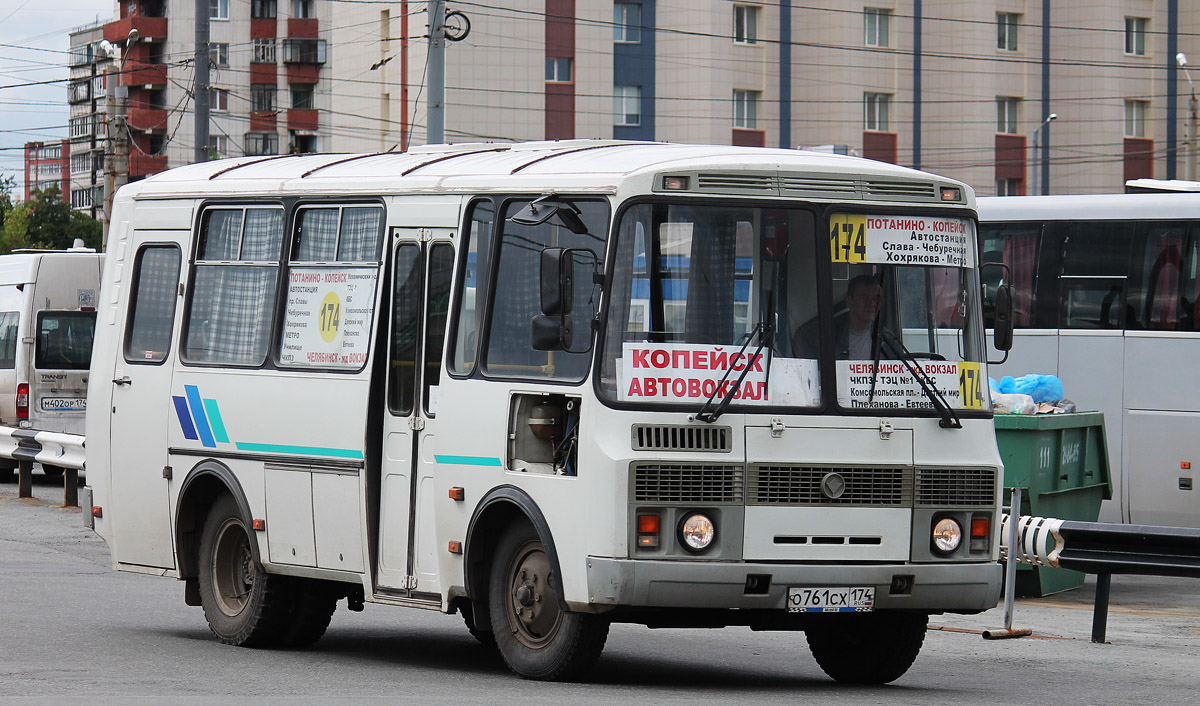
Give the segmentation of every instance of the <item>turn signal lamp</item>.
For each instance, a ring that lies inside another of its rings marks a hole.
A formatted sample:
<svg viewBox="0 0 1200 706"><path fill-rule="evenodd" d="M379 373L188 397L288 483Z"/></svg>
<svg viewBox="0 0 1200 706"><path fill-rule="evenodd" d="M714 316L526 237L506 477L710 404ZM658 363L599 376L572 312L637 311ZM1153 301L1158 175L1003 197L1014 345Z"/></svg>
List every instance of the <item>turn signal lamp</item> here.
<svg viewBox="0 0 1200 706"><path fill-rule="evenodd" d="M637 515L637 527L638 531L637 544L638 548L658 548L660 545L660 517L657 515Z"/></svg>
<svg viewBox="0 0 1200 706"><path fill-rule="evenodd" d="M973 552L987 551L990 535L990 517L986 516L976 516L971 519L970 542L969 550Z"/></svg>
<svg viewBox="0 0 1200 706"><path fill-rule="evenodd" d="M689 178L686 176L666 176L663 180L663 190L687 190L689 187Z"/></svg>
<svg viewBox="0 0 1200 706"><path fill-rule="evenodd" d="M961 201L962 197L961 189L954 187L942 187L940 193L941 201L948 202L956 202Z"/></svg>

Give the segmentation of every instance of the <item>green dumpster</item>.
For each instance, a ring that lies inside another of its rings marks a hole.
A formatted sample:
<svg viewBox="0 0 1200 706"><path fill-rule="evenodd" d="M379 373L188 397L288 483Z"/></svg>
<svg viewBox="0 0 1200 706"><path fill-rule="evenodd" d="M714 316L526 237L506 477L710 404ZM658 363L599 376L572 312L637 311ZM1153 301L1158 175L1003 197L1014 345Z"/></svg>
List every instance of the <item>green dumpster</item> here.
<svg viewBox="0 0 1200 706"><path fill-rule="evenodd" d="M1094 522L1098 517L1101 501L1112 497L1103 415L1099 412L1031 415L997 414L994 419L998 446L1005 469L1004 504L1010 504L1008 488L1022 487L1022 502L1019 515L1025 515ZM1078 587L1083 584L1084 573L1069 570L1019 564L1016 589L1018 597L1038 597Z"/></svg>

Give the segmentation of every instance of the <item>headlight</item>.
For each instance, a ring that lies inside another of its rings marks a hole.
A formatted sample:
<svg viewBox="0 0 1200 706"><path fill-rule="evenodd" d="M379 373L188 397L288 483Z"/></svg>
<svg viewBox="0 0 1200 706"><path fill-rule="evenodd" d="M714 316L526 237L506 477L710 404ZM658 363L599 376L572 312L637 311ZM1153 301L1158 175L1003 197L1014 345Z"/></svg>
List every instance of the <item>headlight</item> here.
<svg viewBox="0 0 1200 706"><path fill-rule="evenodd" d="M686 549L695 552L701 552L707 549L712 543L715 537L715 525L709 517L701 513L693 513L687 517L680 526L680 538Z"/></svg>
<svg viewBox="0 0 1200 706"><path fill-rule="evenodd" d="M935 549L944 554L949 554L955 551L960 546L963 534L961 526L958 521L951 517L944 517L935 523L932 532L932 541Z"/></svg>

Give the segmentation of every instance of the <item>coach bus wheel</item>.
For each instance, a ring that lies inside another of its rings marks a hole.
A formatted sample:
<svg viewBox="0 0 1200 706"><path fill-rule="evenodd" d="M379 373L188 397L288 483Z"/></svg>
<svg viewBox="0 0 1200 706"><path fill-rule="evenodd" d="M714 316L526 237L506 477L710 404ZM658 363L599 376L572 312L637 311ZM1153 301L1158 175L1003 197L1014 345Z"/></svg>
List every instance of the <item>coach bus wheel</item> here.
<svg viewBox="0 0 1200 706"><path fill-rule="evenodd" d="M336 609L339 596L335 588L322 581L302 579L294 579L294 583L289 592L291 607L287 631L282 641L287 646L297 648L307 647L318 641L325 633Z"/></svg>
<svg viewBox="0 0 1200 706"><path fill-rule="evenodd" d="M928 615L917 613L876 613L866 614L822 616L821 620L806 629L806 637L813 656L826 674L839 682L859 684L886 684L902 676L914 662L921 648L927 627Z"/></svg>
<svg viewBox="0 0 1200 706"><path fill-rule="evenodd" d="M562 611L559 598L560 585L544 547L533 526L520 524L509 528L499 542L491 568L489 588L489 606L496 645L511 670L523 678L553 681L564 681L576 678L599 657L608 634L609 622L593 615Z"/></svg>
<svg viewBox="0 0 1200 706"><path fill-rule="evenodd" d="M254 557L247 527L232 496L223 495L212 506L205 523L200 544L199 585L201 603L209 627L222 643L244 646L267 646L279 643L285 634L290 606L283 578L266 574Z"/></svg>

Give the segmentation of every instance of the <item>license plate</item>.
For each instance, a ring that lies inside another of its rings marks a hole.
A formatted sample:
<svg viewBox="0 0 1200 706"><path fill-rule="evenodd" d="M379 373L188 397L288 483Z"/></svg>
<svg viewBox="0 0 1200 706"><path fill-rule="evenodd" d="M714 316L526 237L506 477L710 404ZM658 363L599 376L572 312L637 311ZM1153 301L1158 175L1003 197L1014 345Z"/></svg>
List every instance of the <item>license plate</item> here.
<svg viewBox="0 0 1200 706"><path fill-rule="evenodd" d="M788 591L787 612L870 612L874 610L875 587L823 587L811 588L790 587Z"/></svg>
<svg viewBox="0 0 1200 706"><path fill-rule="evenodd" d="M42 398L41 403L41 407L43 411L86 411L86 398Z"/></svg>

